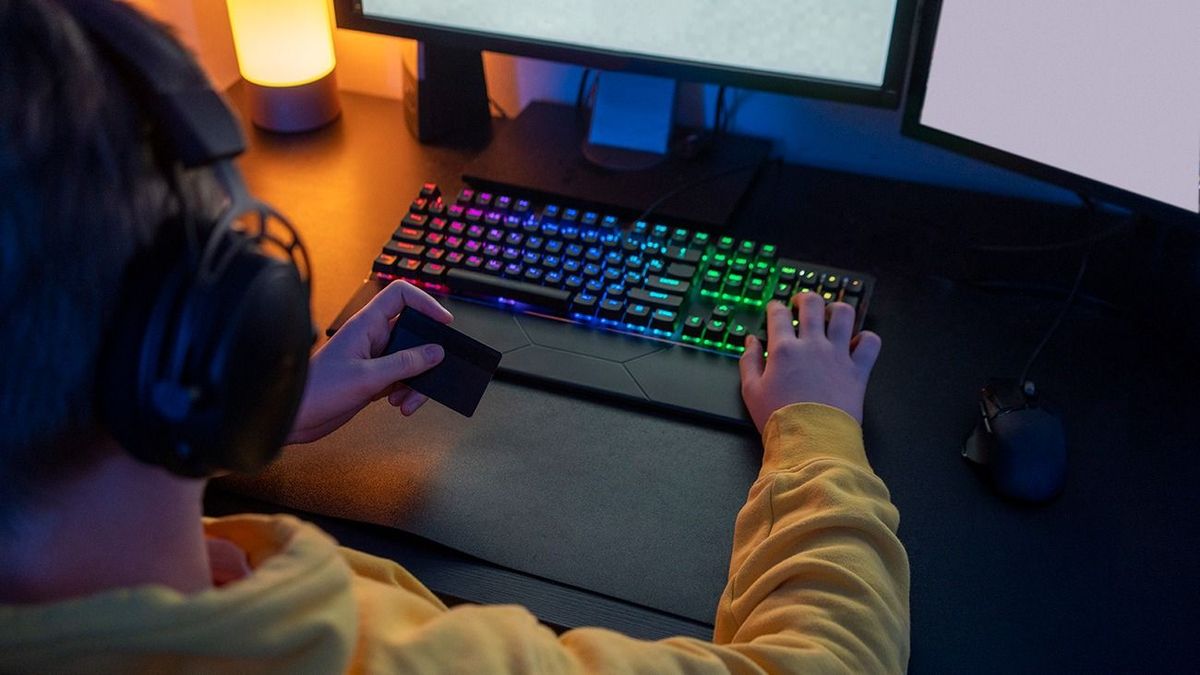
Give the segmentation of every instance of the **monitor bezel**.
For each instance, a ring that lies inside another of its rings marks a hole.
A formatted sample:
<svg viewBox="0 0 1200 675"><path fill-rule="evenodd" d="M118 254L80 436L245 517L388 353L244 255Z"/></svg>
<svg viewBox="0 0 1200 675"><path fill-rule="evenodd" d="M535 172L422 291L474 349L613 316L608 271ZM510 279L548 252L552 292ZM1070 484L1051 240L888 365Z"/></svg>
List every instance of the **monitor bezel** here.
<svg viewBox="0 0 1200 675"><path fill-rule="evenodd" d="M942 0L924 0L916 18L916 41L912 68L909 78L909 89L902 116L902 133L906 136L1042 180L1086 196L1127 208L1163 221L1200 226L1200 215L1183 208L1004 150L922 124L920 118L924 103L940 14Z"/></svg>
<svg viewBox="0 0 1200 675"><path fill-rule="evenodd" d="M718 84L897 110L900 104L909 58L917 0L897 0L895 21L882 85L874 86L814 78L789 77L773 73L641 55L634 56L613 51L572 46L537 40L523 40L487 33L409 22L368 18L363 13L361 0L333 0L337 25L341 28L414 39L419 41L575 64L601 70L618 70L670 78L682 81Z"/></svg>

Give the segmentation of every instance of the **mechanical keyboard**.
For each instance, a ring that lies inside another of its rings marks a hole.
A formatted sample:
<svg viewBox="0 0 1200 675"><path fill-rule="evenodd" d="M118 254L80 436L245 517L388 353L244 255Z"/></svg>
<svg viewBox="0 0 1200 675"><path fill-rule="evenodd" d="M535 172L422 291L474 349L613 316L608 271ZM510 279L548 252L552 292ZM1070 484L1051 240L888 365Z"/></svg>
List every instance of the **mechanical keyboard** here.
<svg viewBox="0 0 1200 675"><path fill-rule="evenodd" d="M500 372L738 424L749 423L738 393L736 357L744 351L744 337L753 332L765 342L764 307L772 298L785 301L797 293L819 293L827 302L843 301L856 309L856 330L862 326L875 280L870 275L784 257L775 245L711 234L675 225L633 220L576 205L544 202L467 187L450 199L436 184L426 183L373 263L371 277L330 329L331 334L384 284L402 278L442 297L456 317L455 327L503 351Z"/></svg>

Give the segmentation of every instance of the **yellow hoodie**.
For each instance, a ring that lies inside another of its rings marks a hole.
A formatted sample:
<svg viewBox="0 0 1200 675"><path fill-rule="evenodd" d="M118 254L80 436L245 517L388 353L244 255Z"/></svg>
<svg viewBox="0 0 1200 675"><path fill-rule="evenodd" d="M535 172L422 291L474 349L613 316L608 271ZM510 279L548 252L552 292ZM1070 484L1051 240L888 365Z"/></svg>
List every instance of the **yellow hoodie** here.
<svg viewBox="0 0 1200 675"><path fill-rule="evenodd" d="M408 572L389 561L340 547L317 528L289 517L243 516L208 521L208 536L231 542L246 553L252 573L216 588L187 596L159 585L122 589L44 605L0 605L0 672L397 673L617 673L902 672L909 654L908 562L895 533L899 518L886 489L868 466L858 425L842 411L815 404L797 404L774 414L764 431L764 466L737 518L729 580L718 607L713 642L680 637L647 643L605 629L581 628L557 636L518 606L445 606Z"/></svg>

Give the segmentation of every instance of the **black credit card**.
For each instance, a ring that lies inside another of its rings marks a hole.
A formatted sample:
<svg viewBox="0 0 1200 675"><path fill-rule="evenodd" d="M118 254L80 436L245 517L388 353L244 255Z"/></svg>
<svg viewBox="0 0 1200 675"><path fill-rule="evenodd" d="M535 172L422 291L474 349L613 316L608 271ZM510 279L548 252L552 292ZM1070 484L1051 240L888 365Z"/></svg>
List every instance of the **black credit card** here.
<svg viewBox="0 0 1200 675"><path fill-rule="evenodd" d="M399 315L385 350L386 354L426 344L437 344L443 347L446 356L435 368L403 381L407 386L465 416L472 417L501 359L500 352L411 308L405 308Z"/></svg>

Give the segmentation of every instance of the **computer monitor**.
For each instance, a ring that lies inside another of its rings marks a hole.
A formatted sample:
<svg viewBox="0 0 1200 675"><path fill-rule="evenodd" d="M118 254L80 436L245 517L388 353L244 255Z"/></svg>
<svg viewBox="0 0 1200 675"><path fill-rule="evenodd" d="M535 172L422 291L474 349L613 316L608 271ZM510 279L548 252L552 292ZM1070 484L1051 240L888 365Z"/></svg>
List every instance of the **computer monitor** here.
<svg viewBox="0 0 1200 675"><path fill-rule="evenodd" d="M908 60L914 0L740 0L732 3L707 0L333 0L339 27L417 39L426 55L437 52L441 62L477 62L479 50L571 63L607 72L758 89L881 107L898 107ZM583 167L580 137L590 134L567 109L553 112L540 105L515 127L492 153L467 171L468 178L488 183L524 185L534 190L635 209L643 208L673 185L719 173L730 178L696 199L662 204L661 214L714 225L725 221L754 172L734 176L736 168L766 157L768 145L743 139L710 139L683 162L669 158L661 165L628 175ZM654 100L669 118L674 100L648 89L616 96L597 96L598 103L616 99L618 111L635 117L612 119L610 110L594 109L590 135L611 138L630 128L669 129L671 124L646 120L648 108ZM469 130L487 126L485 94L463 92L482 84L482 75L459 70L452 74L440 73L454 90L426 97L431 101L454 101L435 114L443 119L472 108L476 117L462 120ZM441 68L431 57L418 74L423 87L431 86ZM525 141L537 141L533 154L521 158ZM643 151L635 141L626 147Z"/></svg>
<svg viewBox="0 0 1200 675"><path fill-rule="evenodd" d="M535 2L528 0L351 0L336 3L339 26L459 46L580 64L606 70L621 70L702 82L713 82L885 106L897 105L906 62L911 11L905 0L740 0L733 2L682 0L565 0Z"/></svg>
<svg viewBox="0 0 1200 675"><path fill-rule="evenodd" d="M981 3L968 0L929 0L920 17L919 39L903 126L907 135L974 156L1158 218L1200 224L1200 86L1196 73L1200 60L1200 1L1166 0L1149 4L1118 0L1050 2L1027 0Z"/></svg>

